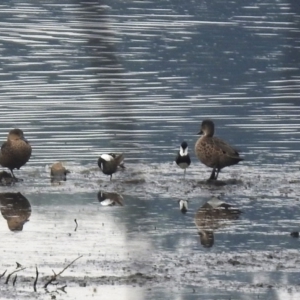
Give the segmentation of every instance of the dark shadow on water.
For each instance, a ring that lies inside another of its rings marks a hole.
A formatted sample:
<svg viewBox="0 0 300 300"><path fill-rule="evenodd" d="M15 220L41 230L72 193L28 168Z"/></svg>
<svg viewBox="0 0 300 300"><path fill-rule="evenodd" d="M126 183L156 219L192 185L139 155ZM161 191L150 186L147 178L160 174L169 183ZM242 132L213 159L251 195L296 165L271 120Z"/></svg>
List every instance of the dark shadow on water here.
<svg viewBox="0 0 300 300"><path fill-rule="evenodd" d="M8 228L12 231L23 231L23 225L28 221L31 214L31 207L30 203L27 198L22 195L23 194L19 193L0 193L1 214L7 221Z"/></svg>
<svg viewBox="0 0 300 300"><path fill-rule="evenodd" d="M205 180L197 181L197 186L199 185L205 187L203 186L212 187L220 187L228 185L243 185L243 181L238 179L219 180L214 180L208 179L209 180Z"/></svg>
<svg viewBox="0 0 300 300"><path fill-rule="evenodd" d="M231 205L224 202L215 197L206 202L196 213L194 219L195 224L198 230L198 233L200 238L200 242L203 247L209 248L213 246L215 241L214 236L214 231L220 228L225 227L229 225L228 221L237 220L242 212L238 209L231 208Z"/></svg>

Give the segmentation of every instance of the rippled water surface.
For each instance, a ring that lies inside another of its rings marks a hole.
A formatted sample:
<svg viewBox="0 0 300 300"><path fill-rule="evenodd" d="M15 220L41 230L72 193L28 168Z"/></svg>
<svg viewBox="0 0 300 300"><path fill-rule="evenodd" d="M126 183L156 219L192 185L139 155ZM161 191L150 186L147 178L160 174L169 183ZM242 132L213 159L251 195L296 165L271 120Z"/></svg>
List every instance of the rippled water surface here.
<svg viewBox="0 0 300 300"><path fill-rule="evenodd" d="M1 299L97 299L252 299L299 300L299 239L291 237L289 233L300 230L300 166L299 153L300 101L299 41L300 5L297 1L177 1L62 1L39 2L5 1L0 5L1 26L0 57L0 139L4 142L10 128L22 128L34 151L31 160L15 174L25 181L1 187L0 200L2 217L0 221L1 243L0 275L7 270L0 280ZM221 171L219 185L207 184L210 170L199 162L193 152L201 121L206 118L214 119L216 134L238 148L246 161ZM221 220L213 214L205 226L196 221L205 203L215 196L243 212L238 218ZM111 152L124 152L126 169L115 174L112 181L100 172L97 163L99 154ZM183 181L183 171L176 166L174 158L182 140L188 141L192 162ZM62 161L70 171L67 181L51 183L49 166L56 161ZM43 286L54 272L58 273L72 261L83 255L58 278L58 285L49 285L46 291ZM99 199L101 191L119 199L115 206L103 206ZM188 200L187 214L180 213L178 200ZM7 275L16 269L16 261L26 269L13 274L6 285ZM36 292L32 291L37 267L40 272ZM209 248L203 239L206 233L214 238Z"/></svg>

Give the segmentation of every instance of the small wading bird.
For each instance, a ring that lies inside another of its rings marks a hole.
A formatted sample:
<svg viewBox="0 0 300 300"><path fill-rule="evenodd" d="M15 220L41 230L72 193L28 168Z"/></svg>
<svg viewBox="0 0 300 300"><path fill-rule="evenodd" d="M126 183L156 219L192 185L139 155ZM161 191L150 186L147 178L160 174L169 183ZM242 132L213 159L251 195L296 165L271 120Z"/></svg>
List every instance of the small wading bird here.
<svg viewBox="0 0 300 300"><path fill-rule="evenodd" d="M184 169L184 177L185 179L186 170L189 166L191 162L190 155L189 157L188 150L188 145L184 140L181 145L175 160L177 165L181 168Z"/></svg>
<svg viewBox="0 0 300 300"><path fill-rule="evenodd" d="M188 200L180 200L178 201L180 210L184 215L187 211L188 209Z"/></svg>
<svg viewBox="0 0 300 300"><path fill-rule="evenodd" d="M55 162L51 167L50 174L52 182L53 181L59 181L61 180L66 181L66 175L71 172L65 168L61 162Z"/></svg>
<svg viewBox="0 0 300 300"><path fill-rule="evenodd" d="M199 160L205 165L213 169L209 180L217 180L220 170L225 167L237 164L244 159L240 157L238 152L227 143L218 137L214 137L214 125L213 121L209 120L204 120L201 125L201 129L199 133L204 135L198 139L195 145L195 153Z"/></svg>
<svg viewBox="0 0 300 300"><path fill-rule="evenodd" d="M25 138L22 130L18 129L13 129L8 133L7 141L2 144L1 148L0 159L0 163L3 167L7 167L11 172L14 179L16 179L13 172L14 169L19 169L28 162L30 158L32 150L30 144Z"/></svg>
<svg viewBox="0 0 300 300"><path fill-rule="evenodd" d="M105 175L110 175L110 181L112 178L112 174L116 172L118 168L118 167L125 168L124 165L123 161L124 159L123 153L119 154L110 153L108 154L103 154L99 157L98 161L98 165L99 167Z"/></svg>

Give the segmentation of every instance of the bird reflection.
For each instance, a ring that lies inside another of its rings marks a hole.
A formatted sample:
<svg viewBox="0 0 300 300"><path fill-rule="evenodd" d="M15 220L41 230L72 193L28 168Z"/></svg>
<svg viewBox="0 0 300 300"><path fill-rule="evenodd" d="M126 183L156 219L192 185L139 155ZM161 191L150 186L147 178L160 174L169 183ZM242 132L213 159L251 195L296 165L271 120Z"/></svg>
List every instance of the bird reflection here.
<svg viewBox="0 0 300 300"><path fill-rule="evenodd" d="M12 231L23 231L23 226L28 220L31 214L31 206L27 198L22 195L23 194L19 193L0 193L0 208L2 216L7 220L8 228Z"/></svg>
<svg viewBox="0 0 300 300"><path fill-rule="evenodd" d="M113 206L117 205L121 206L125 205L123 203L123 199L122 195L119 194L115 192L109 192L99 191L97 197L98 197L98 201L104 206Z"/></svg>
<svg viewBox="0 0 300 300"><path fill-rule="evenodd" d="M182 213L182 214L186 214L186 213L188 209L188 200L180 200L178 201L179 205L179 208Z"/></svg>
<svg viewBox="0 0 300 300"><path fill-rule="evenodd" d="M209 248L214 245L214 230L224 227L229 223L226 221L234 220L238 219L241 213L241 210L231 208L231 205L227 204L216 197L213 197L200 208L197 212L194 218L195 223L200 237L200 242L203 247Z"/></svg>
<svg viewBox="0 0 300 300"><path fill-rule="evenodd" d="M14 184L17 180L14 179L11 174L5 171L1 171L0 174L0 185L1 185L5 186Z"/></svg>

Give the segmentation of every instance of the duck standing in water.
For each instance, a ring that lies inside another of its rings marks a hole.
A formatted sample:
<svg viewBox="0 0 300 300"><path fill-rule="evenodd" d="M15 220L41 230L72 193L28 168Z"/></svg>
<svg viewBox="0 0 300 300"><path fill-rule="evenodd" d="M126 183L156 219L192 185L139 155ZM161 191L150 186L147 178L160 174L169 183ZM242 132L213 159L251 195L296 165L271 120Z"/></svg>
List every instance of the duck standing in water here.
<svg viewBox="0 0 300 300"><path fill-rule="evenodd" d="M3 143L1 147L0 158L0 163L3 167L7 167L11 172L14 179L16 179L13 172L14 169L19 169L29 161L32 151L30 143L25 139L22 129L13 129L8 133L7 141Z"/></svg>
<svg viewBox="0 0 300 300"><path fill-rule="evenodd" d="M191 162L190 155L189 157L188 150L188 145L184 140L181 145L175 160L177 165L181 168L184 169L184 177L185 179L186 170L189 166Z"/></svg>
<svg viewBox="0 0 300 300"><path fill-rule="evenodd" d="M217 180L220 170L225 167L237 164L244 159L239 156L239 153L227 143L221 139L214 136L214 125L213 121L209 120L204 120L201 125L201 129L199 133L204 135L198 139L195 145L195 153L199 160L204 164L209 167L213 168L211 175L209 179L212 180Z"/></svg>
<svg viewBox="0 0 300 300"><path fill-rule="evenodd" d="M99 167L105 175L110 175L110 181L112 178L112 174L116 172L118 168L118 167L125 168L123 162L124 158L123 153L119 154L110 153L108 154L103 154L99 157L98 161L98 165Z"/></svg>

